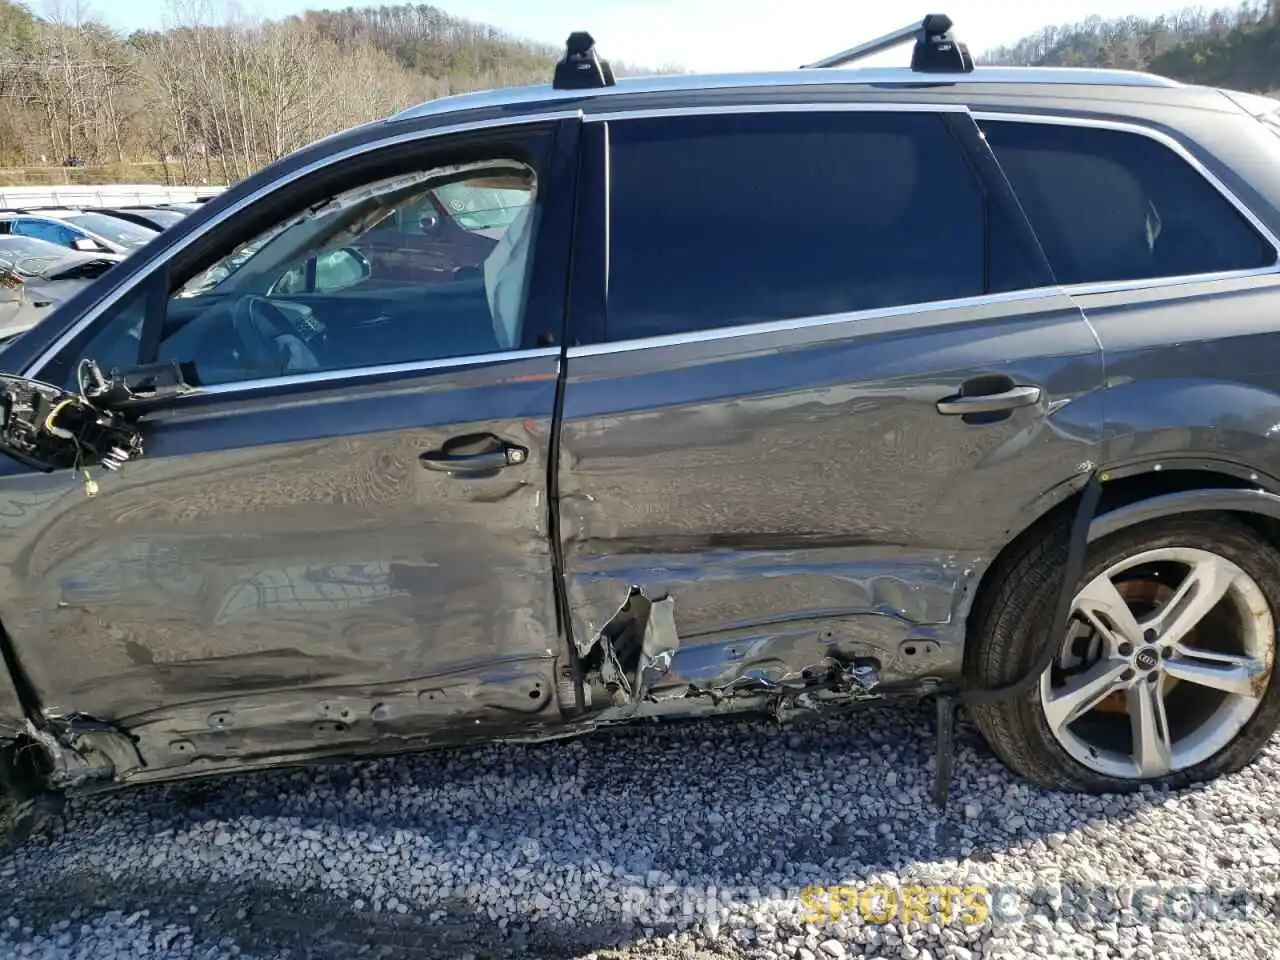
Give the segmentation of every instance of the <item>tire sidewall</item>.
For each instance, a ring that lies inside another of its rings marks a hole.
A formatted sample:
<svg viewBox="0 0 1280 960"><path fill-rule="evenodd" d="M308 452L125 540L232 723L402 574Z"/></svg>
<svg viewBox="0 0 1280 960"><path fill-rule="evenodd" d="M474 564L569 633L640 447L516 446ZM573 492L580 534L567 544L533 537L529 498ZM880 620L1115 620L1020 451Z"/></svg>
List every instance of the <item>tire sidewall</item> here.
<svg viewBox="0 0 1280 960"><path fill-rule="evenodd" d="M1259 706L1230 743L1201 763L1161 778L1146 780L1113 777L1090 769L1070 755L1051 731L1041 702L1040 683L1016 702L1021 728L1031 736L1035 752L1041 753L1048 765L1060 771L1064 786L1083 786L1093 792L1129 792L1145 787L1177 787L1210 779L1241 769L1255 758L1280 724L1280 671L1274 668L1276 637L1272 637L1273 665L1269 682ZM1164 547L1198 548L1221 556L1239 566L1257 583L1265 596L1274 626L1280 625L1280 556L1262 537L1240 521L1225 517L1222 521L1186 517L1151 521L1113 534L1091 545L1077 591L1108 568L1140 553ZM1031 622L1043 624L1052 618L1057 598L1053 591L1043 591L1029 611ZM1033 667L1031 657L1041 645L1034 643L1020 644L1020 674Z"/></svg>

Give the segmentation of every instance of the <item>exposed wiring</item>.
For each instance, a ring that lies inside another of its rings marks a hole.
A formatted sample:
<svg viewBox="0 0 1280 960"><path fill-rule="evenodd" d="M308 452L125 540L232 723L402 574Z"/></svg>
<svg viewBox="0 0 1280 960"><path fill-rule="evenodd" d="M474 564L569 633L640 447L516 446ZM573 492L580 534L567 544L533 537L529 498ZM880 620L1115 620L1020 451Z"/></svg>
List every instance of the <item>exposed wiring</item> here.
<svg viewBox="0 0 1280 960"><path fill-rule="evenodd" d="M44 429L51 434L58 437L76 442L75 436L69 431L54 425L54 420L64 409L77 403L78 398L67 397L56 404L46 418L44 424Z"/></svg>
<svg viewBox="0 0 1280 960"><path fill-rule="evenodd" d="M86 494L90 497L96 496L100 488L84 464L86 451L79 437L64 428L57 427L54 422L57 416L67 407L82 403L92 409L92 405L82 398L67 397L56 404L45 419L44 429L51 434L70 441L75 446L75 458L72 468L73 472L82 475Z"/></svg>

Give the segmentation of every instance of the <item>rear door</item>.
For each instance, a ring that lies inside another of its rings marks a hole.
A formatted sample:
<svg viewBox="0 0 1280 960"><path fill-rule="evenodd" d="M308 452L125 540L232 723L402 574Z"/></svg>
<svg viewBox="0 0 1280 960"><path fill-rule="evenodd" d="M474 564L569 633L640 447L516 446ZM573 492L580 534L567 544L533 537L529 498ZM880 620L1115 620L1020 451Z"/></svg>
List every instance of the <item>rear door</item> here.
<svg viewBox="0 0 1280 960"><path fill-rule="evenodd" d="M212 767L245 759L344 751L380 738L462 738L559 724L555 671L562 664L548 528L547 483L568 255L577 123L567 121L417 140L391 129L400 145L369 149L343 166L295 178L145 271L132 290L27 370L39 378L74 384L80 357L93 358L106 370L155 359L182 363L197 393L151 405L142 420L146 455L115 474L95 475L96 497L74 475L32 473L0 457L1 612L13 649L47 718L86 715L131 733L148 768L116 772L152 776L172 766ZM325 218L369 210L344 231L358 249L361 227L415 197L437 174L494 168L525 170L524 199L533 227L514 242L513 270L496 270L496 314L483 278L452 284L401 285L371 274L334 292L271 293L321 249ZM314 237L265 268L293 236ZM206 268L225 281L208 286Z"/></svg>
<svg viewBox="0 0 1280 960"><path fill-rule="evenodd" d="M964 622L978 576L1028 517L1077 488L1099 448L1102 415L1094 398L1104 376L1098 342L1079 310L1059 287L969 112L955 106L792 103L588 116L582 205L561 438L559 517L574 637L598 679L622 656L597 640L635 585L649 598L672 597L679 648L654 693L761 688L771 682L805 683L864 657L887 688L955 674L960 669Z"/></svg>
<svg viewBox="0 0 1280 960"><path fill-rule="evenodd" d="M1211 468L1241 476L1280 473L1280 459L1270 442L1259 443L1256 436L1272 431L1277 405L1280 340L1275 323L1280 277L1277 236L1208 167L1222 169L1240 188L1280 197L1280 151L1275 140L1245 117L1213 114L1177 117L1188 128L1179 141L1145 123L994 113L979 120L1041 240L1057 276L1088 316L1107 354L1109 375L1106 465L1113 471L1161 464L1167 478L1176 467ZM1199 141L1247 158L1233 174L1231 165L1189 151Z"/></svg>

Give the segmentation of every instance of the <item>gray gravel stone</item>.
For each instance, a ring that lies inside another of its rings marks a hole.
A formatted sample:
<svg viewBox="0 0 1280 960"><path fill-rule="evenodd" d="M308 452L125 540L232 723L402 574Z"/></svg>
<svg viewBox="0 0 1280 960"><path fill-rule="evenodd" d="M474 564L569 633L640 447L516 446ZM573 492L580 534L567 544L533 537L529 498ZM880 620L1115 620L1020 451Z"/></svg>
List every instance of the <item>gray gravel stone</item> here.
<svg viewBox="0 0 1280 960"><path fill-rule="evenodd" d="M46 958L316 958L452 956L691 960L695 958L834 960L856 956L940 960L1186 956L1249 960L1280 955L1275 895L1280 855L1280 753L1274 745L1249 770L1184 793L1096 798L1049 793L1012 780L962 722L951 806L943 816L929 806L930 721L927 712L872 710L845 719L805 723L780 736L765 722L626 729L575 742L497 746L75 798L52 826L0 860L9 903L0 926L0 955ZM977 888L993 897L988 917L975 917L961 892L943 913L936 895L922 915L902 916L910 889ZM873 886L888 887L898 898L885 923L867 922ZM819 887L818 917L801 892Z"/></svg>

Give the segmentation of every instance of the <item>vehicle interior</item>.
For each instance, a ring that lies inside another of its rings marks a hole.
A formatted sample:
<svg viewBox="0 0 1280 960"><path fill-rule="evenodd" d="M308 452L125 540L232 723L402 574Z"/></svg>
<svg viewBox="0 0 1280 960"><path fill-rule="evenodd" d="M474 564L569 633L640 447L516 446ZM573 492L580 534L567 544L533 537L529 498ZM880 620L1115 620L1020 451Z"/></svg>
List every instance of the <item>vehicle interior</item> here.
<svg viewBox="0 0 1280 960"><path fill-rule="evenodd" d="M190 385L201 386L294 374L498 352L520 348L522 307L536 219L534 170L520 163L489 163L394 177L345 192L280 223L240 246L191 279L169 299L156 362L179 361ZM469 209L471 228L451 222L452 231L425 236L418 224L423 208L439 217L455 218L448 205L429 202L442 184L473 207L501 190L504 215L489 218ZM135 365L142 320L140 315L129 326L128 335L91 345L87 354L106 371Z"/></svg>

